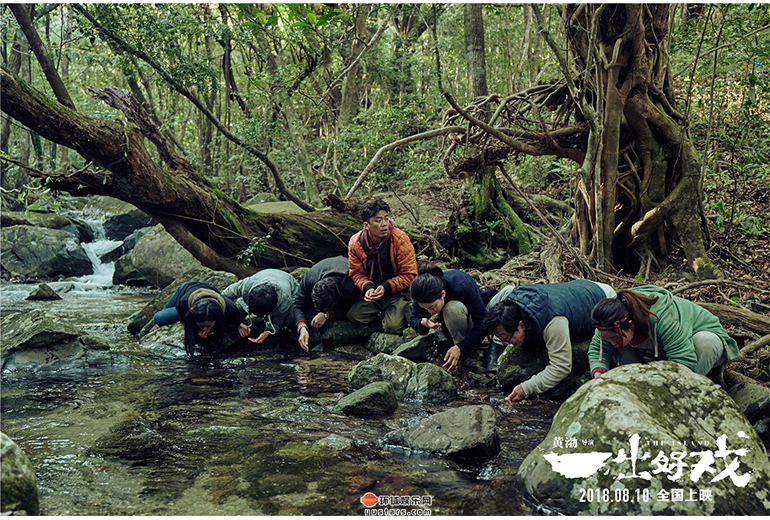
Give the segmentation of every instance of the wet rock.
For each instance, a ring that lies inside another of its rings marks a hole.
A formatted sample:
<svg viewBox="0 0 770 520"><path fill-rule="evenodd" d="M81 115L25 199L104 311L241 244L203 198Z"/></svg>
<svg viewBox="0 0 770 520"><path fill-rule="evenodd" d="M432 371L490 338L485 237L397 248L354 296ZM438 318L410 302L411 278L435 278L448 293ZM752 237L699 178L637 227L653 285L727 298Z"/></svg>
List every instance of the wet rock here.
<svg viewBox="0 0 770 520"><path fill-rule="evenodd" d="M431 360L431 355L435 349L435 341L434 334L419 336L398 347L392 354L406 358L417 363L425 362Z"/></svg>
<svg viewBox="0 0 770 520"><path fill-rule="evenodd" d="M371 383L379 381L385 381L391 384L397 398L402 400L416 364L404 358L381 353L356 365L349 374L348 388L353 392Z"/></svg>
<svg viewBox="0 0 770 520"><path fill-rule="evenodd" d="M752 423L757 421L763 417L769 415L770 407L770 389L753 383L742 383L730 389L730 395L736 403L739 409Z"/></svg>
<svg viewBox="0 0 770 520"><path fill-rule="evenodd" d="M3 339L0 357L4 374L21 371L56 370L73 369L114 362L116 357L109 350L109 345L100 338L92 336L59 318L37 309L30 312L12 314L1 318L0 322L3 332Z"/></svg>
<svg viewBox="0 0 770 520"><path fill-rule="evenodd" d="M350 451L355 445L354 441L346 437L332 433L326 437L317 441L316 444L324 448L329 448L341 451Z"/></svg>
<svg viewBox="0 0 770 520"><path fill-rule="evenodd" d="M499 386L506 391L510 391L518 384L525 381L545 369L549 362L547 351L545 347L538 348L508 345L498 360L498 373L497 378ZM572 343L572 359L573 367L570 375L578 375L588 371L589 366L587 355L590 339L582 342Z"/></svg>
<svg viewBox="0 0 770 520"><path fill-rule="evenodd" d="M327 322L320 330L312 327L309 328L310 334L309 346L312 348L321 343L326 347L335 348L340 346L360 344L366 341L373 332L372 326L366 325L354 324L344 319L336 319Z"/></svg>
<svg viewBox="0 0 770 520"><path fill-rule="evenodd" d="M140 311L131 317L128 326L128 331L134 334L139 334L147 326L145 333L154 325L152 319L155 313L164 308L173 295L177 288L183 283L189 281L200 281L210 284L221 291L231 284L237 281L235 274L219 271L214 271L205 267L198 267L185 272L168 285Z"/></svg>
<svg viewBox="0 0 770 520"><path fill-rule="evenodd" d="M364 416L377 415L385 415L394 412L398 407L398 402L395 393L391 384L383 381L379 381L371 383L356 391L341 398L333 409L334 413L339 413L347 415L360 415Z"/></svg>
<svg viewBox="0 0 770 520"><path fill-rule="evenodd" d="M84 218L95 220L104 220L105 238L112 240L122 240L128 236L136 229L156 224L155 220L131 204L110 197L100 196L92 196L88 201L83 209Z"/></svg>
<svg viewBox="0 0 770 520"><path fill-rule="evenodd" d="M454 400L457 396L457 386L455 380L446 370L431 363L420 363L413 370L412 376L409 381L404 396L404 400L408 400L434 404L446 403Z"/></svg>
<svg viewBox="0 0 770 520"><path fill-rule="evenodd" d="M0 479L3 483L0 487L0 512L4 515L39 515L39 505L38 490L34 468L29 459L22 451L16 443L3 433L0 432Z"/></svg>
<svg viewBox="0 0 770 520"><path fill-rule="evenodd" d="M22 225L53 229L65 231L74 235L82 242L89 242L93 240L93 232L90 227L80 219L69 217L55 213L51 213L32 211L27 213L21 212L4 211L0 216L0 227L4 228L13 226Z"/></svg>
<svg viewBox="0 0 770 520"><path fill-rule="evenodd" d="M184 358L186 354L183 341L184 335L184 329L182 323L174 323L174 324L163 326L153 326L148 333L143 336L139 341L139 346L149 351L154 355L165 358L175 359L180 358Z"/></svg>
<svg viewBox="0 0 770 520"><path fill-rule="evenodd" d="M51 287L44 283L42 283L28 295L25 299L28 300L60 300L62 299Z"/></svg>
<svg viewBox="0 0 770 520"><path fill-rule="evenodd" d="M561 406L544 441L528 455L518 471L528 494L547 508L566 515L767 515L770 511L770 465L765 449L747 420L719 386L679 364L663 361L644 365L636 364L615 368L584 385ZM609 489L610 500L586 500L585 491ZM649 492L650 500L637 500L637 490ZM701 489L708 490L709 500L698 494ZM684 465L676 465L676 457L682 458ZM681 500L674 499L680 491L685 495ZM628 495L635 500L621 500Z"/></svg>
<svg viewBox="0 0 770 520"><path fill-rule="evenodd" d="M400 346L405 342L401 334L390 334L382 332L373 332L364 346L371 352L376 354L381 353L391 354Z"/></svg>
<svg viewBox="0 0 770 520"><path fill-rule="evenodd" d="M104 456L113 456L132 461L148 461L160 459L170 450L174 449L164 437L156 431L151 423L138 419L131 419L118 424L111 428L109 433L97 439L94 445L94 451Z"/></svg>
<svg viewBox="0 0 770 520"><path fill-rule="evenodd" d="M104 263L115 262L122 256L132 250L135 246L139 239L154 228L148 226L134 231L134 232L123 240L123 242L114 249L104 254L99 257L103 264Z"/></svg>
<svg viewBox="0 0 770 520"><path fill-rule="evenodd" d="M472 405L441 412L422 420L417 424L388 433L384 439L387 444L401 446L414 450L423 451L455 459L483 459L492 457L499 452L500 442L496 427L496 411L488 405Z"/></svg>
<svg viewBox="0 0 770 520"><path fill-rule="evenodd" d="M113 284L137 285L138 282L144 282L154 286L163 288L169 285L178 277L192 268L201 267L200 262L193 257L191 253L182 247L161 225L157 225L150 231L140 238L133 249L116 262L113 278Z"/></svg>
<svg viewBox="0 0 770 520"><path fill-rule="evenodd" d="M72 234L65 231L21 225L2 228L2 242L0 242L0 256L3 269L13 274L30 277L49 278L61 275L66 276L80 276L94 273L92 264L77 238Z"/></svg>

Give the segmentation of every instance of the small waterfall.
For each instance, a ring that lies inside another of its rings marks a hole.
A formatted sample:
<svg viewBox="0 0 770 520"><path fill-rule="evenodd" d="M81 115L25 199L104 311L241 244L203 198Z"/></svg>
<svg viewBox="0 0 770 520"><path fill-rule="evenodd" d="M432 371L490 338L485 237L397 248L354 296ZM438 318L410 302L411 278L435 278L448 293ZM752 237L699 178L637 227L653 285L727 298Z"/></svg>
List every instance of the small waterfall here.
<svg viewBox="0 0 770 520"><path fill-rule="evenodd" d="M115 268L114 262L102 263L99 256L111 251L123 243L119 240L109 240L105 238L104 224L104 220L82 220L89 225L94 232L94 241L87 243L83 243L82 246L92 263L94 274L78 277L71 280L86 285L107 286L112 286L112 279ZM85 289L88 287L83 287L79 286L78 289Z"/></svg>

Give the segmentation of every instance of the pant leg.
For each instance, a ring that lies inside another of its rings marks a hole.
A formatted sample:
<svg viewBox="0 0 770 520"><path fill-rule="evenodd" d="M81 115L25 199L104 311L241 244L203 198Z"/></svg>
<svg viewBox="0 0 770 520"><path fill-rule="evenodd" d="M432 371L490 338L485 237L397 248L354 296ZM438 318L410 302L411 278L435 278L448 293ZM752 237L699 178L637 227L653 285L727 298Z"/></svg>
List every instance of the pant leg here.
<svg viewBox="0 0 770 520"><path fill-rule="evenodd" d="M184 282L176 290L169 301L162 310L157 312L153 317L154 322L159 326L169 325L181 321L181 317L176 309L176 305L178 296L182 289L188 282Z"/></svg>
<svg viewBox="0 0 770 520"><path fill-rule="evenodd" d="M447 302L442 310L442 320L449 331L455 346L465 338L469 330L473 329L473 321L465 304L454 299L453 301Z"/></svg>
<svg viewBox="0 0 770 520"><path fill-rule="evenodd" d="M726 361L726 357L723 344L718 335L708 331L701 331L692 336L697 360L697 364L695 372L702 375L706 375L714 367L720 365Z"/></svg>
<svg viewBox="0 0 770 520"><path fill-rule="evenodd" d="M346 317L350 322L358 324L369 324L375 322L380 316L382 311L382 307L379 301L371 302L366 302L362 297L353 304L349 310Z"/></svg>
<svg viewBox="0 0 770 520"><path fill-rule="evenodd" d="M400 293L391 296L384 304L383 307L382 324L384 332L392 334L399 334L408 327L408 318L411 307L411 302L404 300Z"/></svg>

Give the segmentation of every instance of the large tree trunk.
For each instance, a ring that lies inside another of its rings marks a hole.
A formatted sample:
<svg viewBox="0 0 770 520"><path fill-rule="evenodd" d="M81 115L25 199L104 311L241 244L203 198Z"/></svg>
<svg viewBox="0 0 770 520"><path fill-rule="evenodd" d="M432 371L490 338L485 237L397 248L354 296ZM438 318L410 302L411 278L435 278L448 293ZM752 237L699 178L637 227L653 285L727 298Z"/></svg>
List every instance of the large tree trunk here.
<svg viewBox="0 0 770 520"><path fill-rule="evenodd" d="M563 74L563 81L533 87L509 97L489 96L497 115L487 125L477 112L478 102L463 112L456 104L452 107L474 126L454 136L447 155L455 151L472 152L448 166L453 176L479 175L486 166L518 154L566 156L580 165L572 237L593 263L603 269L638 270L643 276L651 261L665 262L670 242L679 239L690 266L698 278L716 278L720 275L707 255L701 226L704 221L698 197L701 171L700 161L687 130L687 120L673 108L676 104L671 93L668 48L669 4L584 4L563 6L563 20L571 56L567 56L548 31L538 5L531 5L541 31L556 57ZM446 118L446 125L459 125L456 116Z"/></svg>
<svg viewBox="0 0 770 520"><path fill-rule="evenodd" d="M170 234L203 264L213 269L230 271L242 276L255 272L255 267L244 267L235 260L238 254L250 245L252 238L263 238L265 249L258 258L259 267L306 266L327 257L346 254L348 237L360 228L360 220L348 215L335 215L328 212L315 212L304 215L263 215L252 212L212 187L186 160L174 154L158 130L136 100L120 89L103 89L96 94L113 105L121 107L133 124L126 125L86 116L55 102L15 78L3 69L1 86L3 111L49 140L76 150L94 165L73 173L57 173L33 172L35 176L48 179L51 188L78 194L100 194L114 197L133 204L161 222ZM144 146L145 137L155 144L165 165L158 165Z"/></svg>

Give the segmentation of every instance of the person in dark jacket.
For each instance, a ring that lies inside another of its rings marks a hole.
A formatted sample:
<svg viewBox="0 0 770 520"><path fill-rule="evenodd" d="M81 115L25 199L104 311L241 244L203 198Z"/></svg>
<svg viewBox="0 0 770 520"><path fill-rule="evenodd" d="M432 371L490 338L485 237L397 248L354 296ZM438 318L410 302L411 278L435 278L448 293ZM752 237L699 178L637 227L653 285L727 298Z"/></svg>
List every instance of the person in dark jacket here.
<svg viewBox="0 0 770 520"><path fill-rule="evenodd" d="M535 393L542 393L552 388L568 376L572 369L572 341L580 341L590 338L594 331L590 316L594 305L604 298L614 297L615 291L608 285L586 280L577 280L565 283L528 285L515 287L509 286L500 291L490 304L485 326L503 344L523 345L533 348L547 348L549 363L546 368L528 380L516 386L506 399L513 402L522 400Z"/></svg>
<svg viewBox="0 0 770 520"><path fill-rule="evenodd" d="M323 327L327 321L337 318L344 318L350 308L363 295L348 274L349 263L347 257L339 256L322 260L310 268L302 277L299 283L299 289L294 301L293 314L301 348L307 352L309 348L308 342L310 337L307 323L310 319L310 326L319 329Z"/></svg>
<svg viewBox="0 0 770 520"><path fill-rule="evenodd" d="M444 272L438 267L424 264L420 269L420 274L413 280L410 290L413 302L410 324L419 334L426 335L429 331L443 326L454 343L448 350L444 358L444 366L449 372L459 367L461 378L465 375L462 363L472 351L480 347L485 335L486 303L497 293L495 289L482 292L472 277L463 271L457 270L448 270ZM438 315L437 321L431 321L431 315Z"/></svg>
<svg viewBox="0 0 770 520"><path fill-rule="evenodd" d="M194 354L198 338L208 340L216 350L221 349L224 333L236 329L245 315L231 299L221 295L216 288L204 282L190 281L180 285L164 308L155 314L153 320L159 326L169 325L181 321L184 327L184 343L186 352L190 355Z"/></svg>

